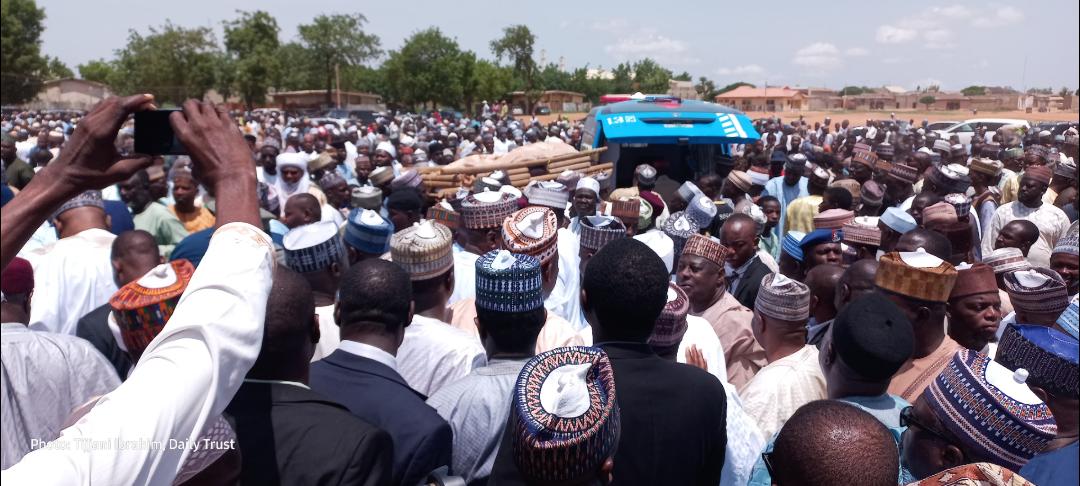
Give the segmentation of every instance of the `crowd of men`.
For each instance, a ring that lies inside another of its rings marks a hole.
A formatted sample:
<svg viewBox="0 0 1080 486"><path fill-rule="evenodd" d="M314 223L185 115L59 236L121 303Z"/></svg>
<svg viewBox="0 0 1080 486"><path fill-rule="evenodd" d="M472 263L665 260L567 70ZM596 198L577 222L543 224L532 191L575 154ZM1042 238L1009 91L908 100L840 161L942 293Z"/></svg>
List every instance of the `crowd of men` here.
<svg viewBox="0 0 1080 486"><path fill-rule="evenodd" d="M504 154L540 142L581 147L582 123L523 121L491 108L476 118L384 114L371 123L326 124L283 112L235 113L191 100L169 118L189 156L153 157L135 153L130 113L154 108L151 95L108 99L87 115L19 112L3 118L2 478L15 484L634 484L813 485L1078 484L1080 419L1078 316L1077 132L1057 136L1013 126L977 134L967 146L911 124L870 121L864 126L769 119L758 122L761 141L733 148L731 166L684 181L670 195L656 189L671 161L640 162L628 187L617 187L612 172L589 176L569 170L517 188L504 171L459 180L461 187L439 198L425 186L425 169L476 154Z"/></svg>

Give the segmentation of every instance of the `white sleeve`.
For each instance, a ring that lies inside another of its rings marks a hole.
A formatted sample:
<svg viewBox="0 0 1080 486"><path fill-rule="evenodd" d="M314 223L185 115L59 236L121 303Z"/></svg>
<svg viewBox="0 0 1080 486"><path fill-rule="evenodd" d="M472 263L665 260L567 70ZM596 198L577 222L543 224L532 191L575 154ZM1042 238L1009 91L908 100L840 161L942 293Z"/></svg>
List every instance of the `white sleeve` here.
<svg viewBox="0 0 1080 486"><path fill-rule="evenodd" d="M244 223L231 223L218 229L166 328L149 345L127 381L100 400L92 410L47 447L28 453L21 461L1 474L4 484L105 484L150 485L171 484L188 454L202 432L203 427L219 416L236 392L260 352L266 303L271 285L274 252L270 238L259 229Z"/></svg>

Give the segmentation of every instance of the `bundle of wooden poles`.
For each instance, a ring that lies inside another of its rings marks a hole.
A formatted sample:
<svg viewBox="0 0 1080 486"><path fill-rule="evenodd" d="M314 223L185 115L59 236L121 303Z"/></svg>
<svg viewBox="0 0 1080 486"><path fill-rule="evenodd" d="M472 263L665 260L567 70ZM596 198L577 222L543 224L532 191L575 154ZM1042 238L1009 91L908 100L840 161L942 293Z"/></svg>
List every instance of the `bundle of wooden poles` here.
<svg viewBox="0 0 1080 486"><path fill-rule="evenodd" d="M473 182L498 170L504 171L510 179L511 184L519 189L523 189L530 181L547 181L556 179L563 171L570 170L589 175L612 169L612 163L597 164L600 155L607 147L550 157L503 163L495 162L474 167L457 167L443 166L418 168L427 192L437 198L452 197L459 187L471 188ZM541 175L539 168L544 168Z"/></svg>

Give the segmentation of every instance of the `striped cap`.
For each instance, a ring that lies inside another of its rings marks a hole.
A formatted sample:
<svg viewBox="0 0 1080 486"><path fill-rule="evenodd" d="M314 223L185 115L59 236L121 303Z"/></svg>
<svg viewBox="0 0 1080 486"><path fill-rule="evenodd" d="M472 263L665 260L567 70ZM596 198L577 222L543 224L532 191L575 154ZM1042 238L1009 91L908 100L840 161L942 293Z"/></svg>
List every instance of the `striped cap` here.
<svg viewBox="0 0 1080 486"><path fill-rule="evenodd" d="M361 186L352 189L352 198L353 206L365 209L378 210L382 205L382 191L378 188L370 186Z"/></svg>
<svg viewBox="0 0 1080 486"><path fill-rule="evenodd" d="M969 165L970 172L976 172L995 177L1001 174L1003 169L1003 165L1000 161L987 158L974 158Z"/></svg>
<svg viewBox="0 0 1080 486"><path fill-rule="evenodd" d="M565 209L570 196L570 192L568 188L561 183L553 181L533 181L525 188L524 193L530 205L535 205L544 206L561 210Z"/></svg>
<svg viewBox="0 0 1080 486"><path fill-rule="evenodd" d="M502 228L502 238L504 247L515 253L530 255L536 257L543 263L548 261L557 254L557 219L553 210L544 207L530 206L517 211L504 220Z"/></svg>
<svg viewBox="0 0 1080 486"><path fill-rule="evenodd" d="M454 262L452 251L452 234L448 228L438 223L428 220L424 220L396 233L391 238L391 257L393 262L399 265L408 272L413 281L424 280L441 275L453 268Z"/></svg>
<svg viewBox="0 0 1080 486"><path fill-rule="evenodd" d="M844 224L843 231L842 241L846 243L874 246L880 246L881 242L881 232L878 226L878 217L861 216L856 218L852 221Z"/></svg>
<svg viewBox="0 0 1080 486"><path fill-rule="evenodd" d="M1080 370L1077 363L1080 358L1080 345L1076 338L1046 326L1019 324L1008 324L1005 329L1000 340L994 359L1010 370L1026 369L1029 375L1027 382L1043 389L1057 397L1080 399Z"/></svg>
<svg viewBox="0 0 1080 486"><path fill-rule="evenodd" d="M1019 270L1006 274L1004 278L1005 289L1015 310L1020 312L1058 315L1068 307L1069 299L1067 286L1063 278L1055 271L1040 267L1034 267L1027 270Z"/></svg>
<svg viewBox="0 0 1080 486"><path fill-rule="evenodd" d="M877 287L906 297L928 302L947 302L957 278L957 272L954 266L920 248L915 252L893 252L883 255L879 260L879 268L875 277L875 283Z"/></svg>
<svg viewBox="0 0 1080 486"><path fill-rule="evenodd" d="M959 221L955 207L947 202L941 201L925 208L922 213L922 218L923 226L929 228L950 224Z"/></svg>
<svg viewBox="0 0 1080 486"><path fill-rule="evenodd" d="M773 273L763 277L754 305L754 309L763 315L779 320L796 322L805 321L809 318L810 304L810 291L808 286L778 273Z"/></svg>
<svg viewBox="0 0 1080 486"><path fill-rule="evenodd" d="M369 179L371 183L377 186L381 186L390 182L394 179L394 174L392 168L385 166L381 166L375 168L369 175Z"/></svg>
<svg viewBox="0 0 1080 486"><path fill-rule="evenodd" d="M445 201L439 204L435 204L427 210L427 219L433 220L453 230L458 228L460 224L460 214L454 210L450 204Z"/></svg>
<svg viewBox="0 0 1080 486"><path fill-rule="evenodd" d="M820 213L813 217L813 222L815 229L839 229L854 219L855 215L853 211L835 208Z"/></svg>
<svg viewBox="0 0 1080 486"><path fill-rule="evenodd" d="M687 241L681 253L682 256L691 255L701 257L723 268L726 257L731 251L717 239L699 234L693 234Z"/></svg>
<svg viewBox="0 0 1080 486"><path fill-rule="evenodd" d="M479 229L500 228L505 218L511 215L517 208L516 198L510 194L493 191L487 191L468 195L462 203L462 220L466 229Z"/></svg>
<svg viewBox="0 0 1080 486"><path fill-rule="evenodd" d="M782 252L787 254L799 262L803 261L804 256L801 246L801 241L806 235L805 233L798 231L786 231L781 247Z"/></svg>
<svg viewBox="0 0 1080 486"><path fill-rule="evenodd" d="M913 184L917 181L919 175L917 168L902 164L897 163L892 165L888 173L888 176L898 181Z"/></svg>
<svg viewBox="0 0 1080 486"><path fill-rule="evenodd" d="M345 243L356 250L368 254L381 255L390 250L390 239L394 232L394 227L392 223L381 216L375 210L355 208L350 212L343 237Z"/></svg>
<svg viewBox="0 0 1080 486"><path fill-rule="evenodd" d="M1050 410L1026 385L1027 371L1012 371L982 354L965 349L958 352L930 385L922 392L922 397L945 428L969 450L993 463L1017 470L1032 457L1043 450L1056 433L1056 426Z"/></svg>
<svg viewBox="0 0 1080 486"><path fill-rule="evenodd" d="M404 171L391 181L391 187L395 189L409 187L416 188L421 186L423 182L422 177L416 169L411 169Z"/></svg>
<svg viewBox="0 0 1080 486"><path fill-rule="evenodd" d="M666 354L677 350L687 329L687 316L689 312L689 299L684 291L672 282L669 286L667 293L667 302L656 321L652 333L648 339L648 344L659 354Z"/></svg>
<svg viewBox="0 0 1080 486"><path fill-rule="evenodd" d="M524 478L536 482L562 482L577 481L594 476L604 461L613 456L619 440L621 424L612 365L606 353L600 347L560 347L537 355L526 363L518 377L513 394L509 432L515 464Z"/></svg>
<svg viewBox="0 0 1080 486"><path fill-rule="evenodd" d="M125 349L135 357L139 357L152 340L160 333L171 317L195 270L194 266L188 260L180 259L158 265L142 277L123 286L108 301L119 329Z"/></svg>
<svg viewBox="0 0 1080 486"><path fill-rule="evenodd" d="M543 307L543 294L540 261L532 256L512 253L506 250L493 250L480 257L475 263L476 283L475 307L497 312L516 313L526 312Z"/></svg>
<svg viewBox="0 0 1080 486"><path fill-rule="evenodd" d="M1025 257L1020 249L1011 247L997 248L989 255L984 255L982 261L993 268L995 274L1007 273L1020 270L1027 270L1033 267Z"/></svg>
<svg viewBox="0 0 1080 486"><path fill-rule="evenodd" d="M616 218L608 216L588 216L581 219L580 247L595 251L599 250L605 244L613 240L626 237L626 227Z"/></svg>
<svg viewBox="0 0 1080 486"><path fill-rule="evenodd" d="M284 235L283 242L285 262L288 267L300 273L316 272L329 268L331 264L340 262L345 254L337 224L331 221L320 221L294 228Z"/></svg>

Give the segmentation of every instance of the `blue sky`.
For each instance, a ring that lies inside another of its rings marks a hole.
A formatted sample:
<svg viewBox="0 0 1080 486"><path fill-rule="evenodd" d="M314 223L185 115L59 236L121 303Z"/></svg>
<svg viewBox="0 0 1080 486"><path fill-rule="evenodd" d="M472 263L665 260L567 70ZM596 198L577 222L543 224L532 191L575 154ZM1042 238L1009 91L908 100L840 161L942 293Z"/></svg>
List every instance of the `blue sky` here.
<svg viewBox="0 0 1080 486"><path fill-rule="evenodd" d="M609 68L622 61L651 57L677 72L686 70L696 77L704 75L722 84L742 80L758 84L839 87L850 84L874 86L895 85L911 88L939 83L944 89L958 89L971 84L1077 88L1080 83L1080 29L1077 24L1080 2L1061 0L1033 0L1012 3L980 2L908 2L904 5L836 0L829 2L732 2L713 0L685 0L670 8L657 8L657 2L531 2L542 9L521 9L518 2L431 1L387 2L327 0L317 2L217 0L190 0L161 2L125 0L43 0L47 17L42 49L73 67L90 59L108 57L126 42L128 29L144 30L167 19L184 26L212 26L220 33L221 20L234 18L236 9L268 11L278 19L284 41L296 38L296 26L321 13L363 13L369 19L368 30L381 38L384 49L395 49L411 32L435 25L464 47L490 58L489 41L499 36L504 26L523 22L537 35L537 61L543 53L548 63L563 60L568 68L586 65Z"/></svg>

